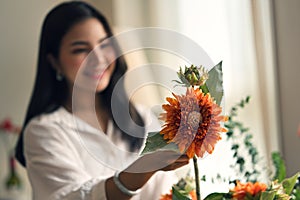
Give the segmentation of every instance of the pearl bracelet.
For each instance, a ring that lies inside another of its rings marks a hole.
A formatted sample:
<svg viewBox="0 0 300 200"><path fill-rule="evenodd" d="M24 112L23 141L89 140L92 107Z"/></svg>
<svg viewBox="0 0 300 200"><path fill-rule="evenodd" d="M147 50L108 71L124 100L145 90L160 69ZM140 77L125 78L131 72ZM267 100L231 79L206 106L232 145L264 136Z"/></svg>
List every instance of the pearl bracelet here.
<svg viewBox="0 0 300 200"><path fill-rule="evenodd" d="M129 196L133 196L139 193L140 193L141 189L138 189L134 191L128 189L120 182L119 177L120 171L116 171L116 173L114 175L113 180L115 184L121 192Z"/></svg>

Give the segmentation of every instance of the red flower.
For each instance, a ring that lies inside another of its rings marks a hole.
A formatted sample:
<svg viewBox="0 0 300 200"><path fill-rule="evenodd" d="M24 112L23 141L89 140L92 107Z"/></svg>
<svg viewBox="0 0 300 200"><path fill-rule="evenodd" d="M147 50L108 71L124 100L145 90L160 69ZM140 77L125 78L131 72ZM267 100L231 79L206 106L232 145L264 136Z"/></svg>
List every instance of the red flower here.
<svg viewBox="0 0 300 200"><path fill-rule="evenodd" d="M10 119L8 118L7 118L3 120L0 125L0 130L5 130L3 131L14 133L18 133L20 130L20 128L13 125Z"/></svg>

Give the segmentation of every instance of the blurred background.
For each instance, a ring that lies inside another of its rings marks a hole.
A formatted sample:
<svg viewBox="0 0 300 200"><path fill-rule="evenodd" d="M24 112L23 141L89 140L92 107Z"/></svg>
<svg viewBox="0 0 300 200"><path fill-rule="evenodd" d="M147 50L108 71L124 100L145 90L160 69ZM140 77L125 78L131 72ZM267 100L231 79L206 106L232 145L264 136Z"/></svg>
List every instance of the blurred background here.
<svg viewBox="0 0 300 200"><path fill-rule="evenodd" d="M240 119L250 128L264 165L270 166L270 152L279 151L284 157L287 167L287 174L291 175L300 170L300 107L299 103L300 69L298 61L300 49L300 0L294 0L200 0L192 0L188 1L180 0L89 0L89 2L101 11L108 19L116 34L137 28L150 27L158 27L175 31L191 39L204 49L214 63L223 62L225 99L223 103L226 115L232 106L248 95L252 96L250 103L239 115ZM63 0L29 0L25 1L9 0L0 0L0 23L1 27L0 48L0 121L10 118L11 122L16 126L22 125L34 82L35 77L40 30L44 18L47 12ZM127 54L126 58L131 70L137 67L151 63L163 65L175 70L180 66L190 63L176 55L164 51L149 49L142 49ZM230 173L230 145L222 140L218 145L214 154L200 161L200 173L211 174L222 171ZM1 129L0 138L0 199L9 199L10 195L5 189L10 167L8 156L17 134L8 134ZM147 85L136 90L131 98L138 103L146 105L150 108L154 108L163 103L166 96L170 96L170 91L160 86L154 85ZM17 172L22 182L22 189L15 199L31 199L31 190L25 170L17 164ZM204 184L203 190L209 193L212 186ZM143 76L158 76L154 73L148 71ZM163 79L168 74L157 77ZM220 159L223 163L220 169ZM198 65L202 63L192 63Z"/></svg>

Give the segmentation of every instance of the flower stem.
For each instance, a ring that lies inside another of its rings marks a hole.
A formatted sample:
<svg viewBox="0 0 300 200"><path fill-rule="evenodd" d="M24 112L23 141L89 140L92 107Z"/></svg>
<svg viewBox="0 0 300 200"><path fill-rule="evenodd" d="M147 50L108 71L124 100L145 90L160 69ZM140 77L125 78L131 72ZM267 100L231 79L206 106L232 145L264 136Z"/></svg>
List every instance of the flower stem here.
<svg viewBox="0 0 300 200"><path fill-rule="evenodd" d="M200 187L199 171L198 167L197 158L196 156L193 157L194 169L195 174L196 188L196 192L197 200L201 200Z"/></svg>

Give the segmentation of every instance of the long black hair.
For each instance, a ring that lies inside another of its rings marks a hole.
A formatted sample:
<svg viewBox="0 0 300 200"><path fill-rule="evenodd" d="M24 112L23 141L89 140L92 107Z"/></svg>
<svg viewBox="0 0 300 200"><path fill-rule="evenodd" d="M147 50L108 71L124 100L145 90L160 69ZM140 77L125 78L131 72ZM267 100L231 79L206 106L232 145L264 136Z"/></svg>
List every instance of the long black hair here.
<svg viewBox="0 0 300 200"><path fill-rule="evenodd" d="M107 34L107 37L113 36L110 26L104 16L87 3L78 1L73 1L60 4L50 11L46 17L43 24L41 33L36 78L34 87L24 123L22 129L16 148L16 159L24 166L26 166L26 161L24 156L23 145L24 130L29 121L33 118L43 113L50 113L58 109L66 100L68 92L67 84L65 79L58 81L56 78L56 71L51 65L47 57L50 54L56 58L58 58L61 41L64 36L72 26L81 21L90 18L96 18L103 26ZM127 66L123 56L119 56L115 61L116 65L109 84L106 89L99 94L101 101L107 108L108 113L112 119L111 100L113 90L115 85L125 73L127 69ZM116 102L118 100L119 109L129 107L130 114L135 123L136 123L144 128L144 122L140 115L132 104L125 102L130 102L124 88L121 91L117 96ZM135 151L140 148L143 142L142 137L133 137L122 131L114 121L117 128L119 128L122 133L122 137L129 142L132 151ZM127 127L126 130L132 130L133 121L127 117L123 117ZM115 40L115 44L114 44L116 55L119 55L120 50ZM139 129L141 133L134 133L141 135L145 134Z"/></svg>

